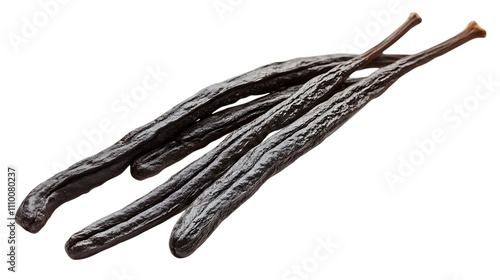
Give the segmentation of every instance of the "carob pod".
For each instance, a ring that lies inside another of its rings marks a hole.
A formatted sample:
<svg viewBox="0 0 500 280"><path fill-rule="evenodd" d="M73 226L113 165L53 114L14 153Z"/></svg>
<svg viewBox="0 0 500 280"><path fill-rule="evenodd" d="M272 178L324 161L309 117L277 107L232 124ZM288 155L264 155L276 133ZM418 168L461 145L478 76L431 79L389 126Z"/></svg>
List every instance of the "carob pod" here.
<svg viewBox="0 0 500 280"><path fill-rule="evenodd" d="M132 131L110 147L96 154L74 164L65 170L58 173L36 187L29 193L20 205L16 214L16 222L29 232L36 233L43 227L57 207L85 193L122 173L136 157L160 146L200 119L208 116L219 108L231 104L244 97L263 94L285 87L301 84L309 79L327 71L340 62L347 60L356 55L337 54L293 59L287 61L274 63L253 70L241 75L207 87L174 107L153 121ZM384 64L387 60L392 61L400 56L390 56L382 56L374 61L371 66L376 66L380 63Z"/></svg>
<svg viewBox="0 0 500 280"><path fill-rule="evenodd" d="M74 259L85 258L133 237L162 222L183 210L202 191L216 180L244 154L253 147L257 145L271 132L281 128L292 122L321 102L333 95L336 87L346 80L353 72L364 67L413 27L422 21L418 14L412 13L404 24L379 44L368 51L345 62L340 63L327 72L310 80L298 91L256 119L230 134L224 141L215 148L171 177L168 181L124 208L97 221L73 235L67 242L65 247L68 255Z"/></svg>
<svg viewBox="0 0 500 280"><path fill-rule="evenodd" d="M163 146L141 156L134 160L130 167L134 178L141 180L151 177L157 174L167 167L181 160L188 155L195 151L204 147L213 141L225 135L251 121L264 113L271 108L287 98L297 91L303 85L296 85L280 91L271 93L247 103L232 107L216 113L196 123L184 131L174 139L170 141ZM353 78L345 81L342 85L340 89L353 84L362 78Z"/></svg>
<svg viewBox="0 0 500 280"><path fill-rule="evenodd" d="M282 170L301 156L319 144L348 120L371 100L379 96L384 92L400 77L416 67L420 66L474 38L485 37L486 32L474 22L470 22L466 29L454 37L438 45L420 53L403 58L396 62L380 69L361 81L349 87L313 109L290 125L275 134L245 155L236 163L218 180L195 199L179 219L175 226L170 239L170 247L173 254L178 257L186 257L193 253L229 215L254 194L265 181Z"/></svg>

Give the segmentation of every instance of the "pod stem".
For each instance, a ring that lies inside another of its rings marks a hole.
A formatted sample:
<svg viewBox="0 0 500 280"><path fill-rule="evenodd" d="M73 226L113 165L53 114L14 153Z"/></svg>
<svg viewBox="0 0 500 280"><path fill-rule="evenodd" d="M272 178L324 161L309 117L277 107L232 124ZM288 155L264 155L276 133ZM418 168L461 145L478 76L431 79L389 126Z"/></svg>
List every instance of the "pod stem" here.
<svg viewBox="0 0 500 280"><path fill-rule="evenodd" d="M482 28L474 20L467 25L465 29L453 37L437 45L415 54L407 56L388 66L379 69L377 72L391 71L393 75L390 79L386 79L389 85L395 82L400 77L411 70L428 62L446 53L475 38L484 38L486 35L486 31ZM379 96L384 91L375 91L371 96L374 98Z"/></svg>
<svg viewBox="0 0 500 280"><path fill-rule="evenodd" d="M397 29L391 34L378 44L359 56L358 58L362 63L366 63L376 57L382 54L386 49L392 45L397 41L411 29L417 25L423 20L421 18L417 13L411 12L407 20Z"/></svg>

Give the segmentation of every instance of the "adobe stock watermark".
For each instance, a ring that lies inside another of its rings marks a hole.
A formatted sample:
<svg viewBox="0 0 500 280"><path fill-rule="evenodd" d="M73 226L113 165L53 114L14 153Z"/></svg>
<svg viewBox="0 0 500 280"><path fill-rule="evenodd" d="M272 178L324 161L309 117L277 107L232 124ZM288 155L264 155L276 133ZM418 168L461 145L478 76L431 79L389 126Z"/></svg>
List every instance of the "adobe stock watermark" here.
<svg viewBox="0 0 500 280"><path fill-rule="evenodd" d="M401 1L397 0L390 0L387 4L385 8L375 11L370 11L371 19L361 27L355 26L353 34L352 43L344 42L340 42L339 47L340 51L344 53L361 53L371 46L373 39L379 35L392 21L394 17L400 14L404 10Z"/></svg>
<svg viewBox="0 0 500 280"><path fill-rule="evenodd" d="M94 128L90 129L83 129L82 134L83 138L74 145L67 145L65 148L66 151L65 162L60 162L56 161L52 162L51 166L54 172L59 172L76 162L95 153L95 151L104 141L105 135L113 133L117 123L128 118L132 111L137 109L141 103L153 92L160 86L169 75L167 71L160 69L160 65L148 66L144 69L146 73L139 84L131 88L130 91L123 93L112 101L109 106L111 115L103 118L98 122Z"/></svg>
<svg viewBox="0 0 500 280"><path fill-rule="evenodd" d="M44 28L49 24L50 20L58 15L62 7L67 4L70 0L41 0L36 3L38 3L39 9L33 13L30 17L22 17L21 20L22 24L20 30L16 32L12 31L7 34L7 37L15 53L19 53L21 46L29 43L31 39L35 38L40 32L40 30Z"/></svg>
<svg viewBox="0 0 500 280"><path fill-rule="evenodd" d="M500 80L494 78L491 74L487 76L478 76L478 83L473 91L463 98L460 103L455 103L443 112L442 117L443 124L434 128L428 136L414 141L414 148L404 155L398 156L395 170L385 172L384 177L389 187L392 191L396 191L398 186L406 182L407 179L416 172L417 168L425 164L434 153L435 155L437 148L448 140L450 131L454 131L460 129L465 121L471 117L481 106L482 103L491 98L497 93L500 86Z"/></svg>
<svg viewBox="0 0 500 280"><path fill-rule="evenodd" d="M236 8L242 4L243 0L215 0L212 2L212 6L214 10L217 14L220 20L223 21L226 19L226 15L231 12L235 11Z"/></svg>
<svg viewBox="0 0 500 280"><path fill-rule="evenodd" d="M335 253L340 246L340 244L329 235L325 237L320 237L316 238L316 245L309 255L302 259L302 261L297 264L293 265L283 273L281 279L284 280L300 280L309 279L319 268L321 264L332 258Z"/></svg>

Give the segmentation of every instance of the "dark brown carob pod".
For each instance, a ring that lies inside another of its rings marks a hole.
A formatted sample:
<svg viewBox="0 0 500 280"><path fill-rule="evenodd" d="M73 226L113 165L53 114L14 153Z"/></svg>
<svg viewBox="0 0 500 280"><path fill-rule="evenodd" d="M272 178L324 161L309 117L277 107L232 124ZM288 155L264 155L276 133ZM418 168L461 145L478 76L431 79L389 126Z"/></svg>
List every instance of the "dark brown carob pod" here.
<svg viewBox="0 0 500 280"><path fill-rule="evenodd" d="M242 98L252 95L261 95L285 87L301 84L314 77L329 70L334 66L355 56L348 54L334 54L321 56L298 58L266 65L238 76L205 88L174 107L153 121L132 131L110 147L96 154L74 164L65 170L56 174L33 189L26 197L20 205L16 214L16 222L29 232L36 233L42 228L55 210L61 205L89 191L122 173L136 157L160 146L200 119L208 116L219 108L233 103ZM382 56L373 61L371 66L384 65L388 60L392 61L400 56Z"/></svg>
<svg viewBox="0 0 500 280"><path fill-rule="evenodd" d="M316 146L329 136L369 102L383 93L400 77L415 68L426 63L472 39L486 36L486 32L475 22L471 22L466 29L454 37L438 45L420 53L403 58L396 62L380 69L361 81L349 87L313 109L290 125L275 134L241 158L218 180L203 192L186 210L176 224L172 233L170 241L171 252L178 257L186 257L193 253L229 215L255 193L264 182Z"/></svg>
<svg viewBox="0 0 500 280"><path fill-rule="evenodd" d="M354 72L364 67L400 38L413 27L422 21L418 14L412 13L406 22L379 44L363 54L334 66L331 70L308 81L294 94L251 122L230 134L221 144L173 176L169 180L152 191L124 208L92 224L70 237L66 244L66 251L71 258L78 259L90 256L135 236L164 221L183 210L202 191L216 180L243 155L252 148L257 145L270 133L287 125L304 114L316 105L330 97L335 93L335 89L339 86Z"/></svg>

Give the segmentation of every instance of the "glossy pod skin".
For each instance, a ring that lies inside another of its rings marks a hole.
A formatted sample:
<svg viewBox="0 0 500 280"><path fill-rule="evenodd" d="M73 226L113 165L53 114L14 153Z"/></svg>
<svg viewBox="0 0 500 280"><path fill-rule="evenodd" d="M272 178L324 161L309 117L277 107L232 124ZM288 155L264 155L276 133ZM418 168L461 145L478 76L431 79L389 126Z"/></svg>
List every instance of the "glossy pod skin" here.
<svg viewBox="0 0 500 280"><path fill-rule="evenodd" d="M137 158L130 166L133 177L137 179L142 180L153 176L157 174L167 167L181 160L191 153L203 147L249 122L263 114L272 107L276 105L290 96L299 89L302 85L297 85L285 89L281 91L271 93L247 103L218 112L198 122L185 130L177 137L163 146ZM347 79L341 86L343 88L353 84L362 78Z"/></svg>
<svg viewBox="0 0 500 280"><path fill-rule="evenodd" d="M278 92L271 93L247 103L237 106L232 107L214 114L203 119L184 130L176 137L162 146L136 158L130 166L130 172L135 179L142 180L153 176L157 174L167 167L181 160L188 155L193 152L204 147L213 141L234 130L249 122L265 112L270 108L282 101L299 89L301 85L297 85Z"/></svg>
<svg viewBox="0 0 500 280"><path fill-rule="evenodd" d="M413 12L404 24L379 44L365 53L335 66L326 73L313 78L304 84L298 91L251 122L230 134L215 148L174 175L169 180L146 195L120 210L88 226L70 237L65 246L67 254L72 258L77 259L85 258L133 237L166 220L181 211L195 199L201 192L215 181L243 155L252 148L262 142L268 134L289 124L304 114L316 105L330 97L336 92L335 88L339 86L354 72L364 67L416 25L421 22L421 18Z"/></svg>
<svg viewBox="0 0 500 280"><path fill-rule="evenodd" d="M162 145L198 120L206 117L219 108L231 104L244 97L263 94L285 87L301 84L309 79L327 71L340 62L350 59L356 55L342 54L298 58L266 65L241 75L213 85L202 90L174 107L153 121L132 131L110 147L96 154L78 162L63 171L56 174L40 184L29 193L20 205L16 214L16 222L29 232L36 233L42 228L55 210L62 204L90 191L94 188L119 175L128 167L135 158ZM374 61L371 66L383 65L400 57L388 55L380 57Z"/></svg>
<svg viewBox="0 0 500 280"><path fill-rule="evenodd" d="M383 93L400 77L415 68L424 64L474 38L485 37L486 32L473 21L467 28L456 36L434 47L420 53L403 58L396 62L380 69L361 81L347 88L313 109L299 119L275 134L245 155L235 164L218 180L193 201L175 225L170 241L171 252L178 257L186 257L193 253L229 215L254 194L265 181L292 163L298 158L319 144L335 131L369 102Z"/></svg>

